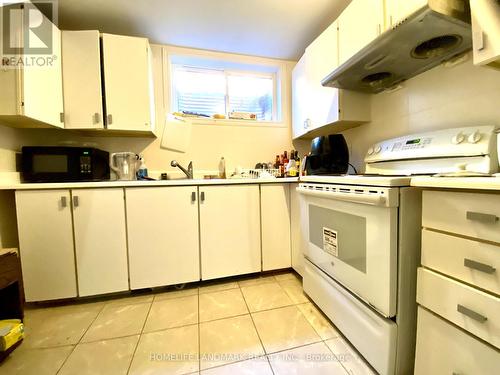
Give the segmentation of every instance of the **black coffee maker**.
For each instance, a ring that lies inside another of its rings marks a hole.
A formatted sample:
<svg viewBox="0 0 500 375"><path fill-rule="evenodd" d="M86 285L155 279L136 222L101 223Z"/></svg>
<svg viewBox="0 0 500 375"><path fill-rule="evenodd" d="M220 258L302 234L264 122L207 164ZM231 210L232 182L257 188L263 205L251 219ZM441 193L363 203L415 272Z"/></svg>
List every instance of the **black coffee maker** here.
<svg viewBox="0 0 500 375"><path fill-rule="evenodd" d="M349 152L347 144L343 135L341 134L334 134L330 135L317 137L312 140L310 155L307 156L306 167L307 175L333 175L346 174L349 166Z"/></svg>

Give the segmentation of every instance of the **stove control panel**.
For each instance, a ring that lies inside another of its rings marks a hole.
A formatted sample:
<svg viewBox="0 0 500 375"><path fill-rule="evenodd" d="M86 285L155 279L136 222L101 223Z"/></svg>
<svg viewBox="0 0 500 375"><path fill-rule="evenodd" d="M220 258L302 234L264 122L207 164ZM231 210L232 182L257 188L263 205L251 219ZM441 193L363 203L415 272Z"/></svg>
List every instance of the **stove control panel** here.
<svg viewBox="0 0 500 375"><path fill-rule="evenodd" d="M367 151L365 161L367 163L391 160L414 159L479 155L488 155L497 152L496 148L497 130L494 126L481 126L477 127L455 128L405 136L384 141L371 146Z"/></svg>
<svg viewBox="0 0 500 375"><path fill-rule="evenodd" d="M498 142L500 128L492 126L471 127L448 129L406 136L387 140L373 145L368 149L365 157L366 173L386 175L395 174L411 175L416 174L436 174L460 172L465 173L478 173L489 174L497 172L499 168L497 147L500 146Z"/></svg>

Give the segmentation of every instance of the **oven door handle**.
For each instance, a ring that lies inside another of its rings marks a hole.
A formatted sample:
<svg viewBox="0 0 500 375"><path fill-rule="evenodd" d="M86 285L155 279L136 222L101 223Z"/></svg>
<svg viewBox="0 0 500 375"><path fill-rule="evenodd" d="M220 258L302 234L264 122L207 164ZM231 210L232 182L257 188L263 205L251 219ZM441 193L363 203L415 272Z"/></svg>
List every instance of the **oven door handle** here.
<svg viewBox="0 0 500 375"><path fill-rule="evenodd" d="M370 195L351 193L347 193L327 191L314 190L305 188L299 186L295 189L301 194L323 198L340 200L349 202L367 204L377 206L388 206L387 198L379 195Z"/></svg>

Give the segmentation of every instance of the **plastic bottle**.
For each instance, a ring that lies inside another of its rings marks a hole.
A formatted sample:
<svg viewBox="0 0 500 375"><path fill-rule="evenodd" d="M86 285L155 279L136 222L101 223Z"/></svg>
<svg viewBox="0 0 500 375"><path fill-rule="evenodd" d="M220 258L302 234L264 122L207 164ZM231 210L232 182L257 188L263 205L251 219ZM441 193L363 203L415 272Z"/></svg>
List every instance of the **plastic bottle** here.
<svg viewBox="0 0 500 375"><path fill-rule="evenodd" d="M141 154L139 158L140 163L139 170L138 168L137 175L138 179L142 179L148 177L148 170L144 160L144 158Z"/></svg>
<svg viewBox="0 0 500 375"><path fill-rule="evenodd" d="M226 178L226 170L225 161L224 157L221 157L219 164L219 178L224 179Z"/></svg>

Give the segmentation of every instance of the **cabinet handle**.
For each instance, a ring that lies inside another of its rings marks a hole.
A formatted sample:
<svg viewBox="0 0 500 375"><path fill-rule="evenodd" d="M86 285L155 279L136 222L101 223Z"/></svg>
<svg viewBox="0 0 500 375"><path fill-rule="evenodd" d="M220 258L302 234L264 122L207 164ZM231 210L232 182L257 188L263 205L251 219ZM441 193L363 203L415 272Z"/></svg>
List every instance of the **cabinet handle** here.
<svg viewBox="0 0 500 375"><path fill-rule="evenodd" d="M191 201L194 202L196 201L196 192L192 192L191 195Z"/></svg>
<svg viewBox="0 0 500 375"><path fill-rule="evenodd" d="M469 259L465 258L464 261L464 266L473 269L486 273L490 274L495 272L496 270L495 268L489 265Z"/></svg>
<svg viewBox="0 0 500 375"><path fill-rule="evenodd" d="M389 17L390 22L390 26L394 25L393 24L393 17L391 14Z"/></svg>
<svg viewBox="0 0 500 375"><path fill-rule="evenodd" d="M60 112L60 122L64 122L64 112Z"/></svg>
<svg viewBox="0 0 500 375"><path fill-rule="evenodd" d="M96 124L100 123L100 114L96 112L95 114L94 112L93 119L94 123Z"/></svg>
<svg viewBox="0 0 500 375"><path fill-rule="evenodd" d="M462 314L470 318L479 322L483 323L487 321L487 317L484 316L462 305L458 304L457 305L457 311Z"/></svg>
<svg viewBox="0 0 500 375"><path fill-rule="evenodd" d="M482 30L480 29L478 30L473 32L473 45L474 49L478 51L482 51L484 48L484 34Z"/></svg>
<svg viewBox="0 0 500 375"><path fill-rule="evenodd" d="M113 120L112 116L113 115L109 114L107 116L107 123L108 125L112 124Z"/></svg>
<svg viewBox="0 0 500 375"><path fill-rule="evenodd" d="M205 192L201 192L200 195L200 201L203 202L205 201Z"/></svg>
<svg viewBox="0 0 500 375"><path fill-rule="evenodd" d="M467 210L466 215L467 220L479 221L485 223L493 224L497 222L499 219L498 217L492 214L487 214L478 212L468 211Z"/></svg>
<svg viewBox="0 0 500 375"><path fill-rule="evenodd" d="M63 195L60 199L62 209L63 208L67 207L67 198L64 196Z"/></svg>
<svg viewBox="0 0 500 375"><path fill-rule="evenodd" d="M377 35L380 35L381 33L381 24L377 24Z"/></svg>
<svg viewBox="0 0 500 375"><path fill-rule="evenodd" d="M79 197L77 196L73 196L73 207L75 207L75 208L79 206Z"/></svg>

